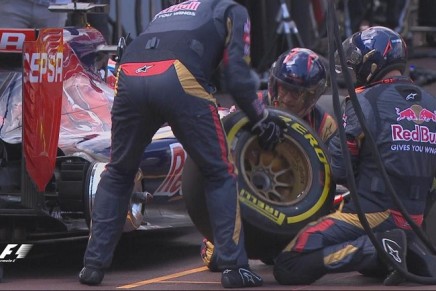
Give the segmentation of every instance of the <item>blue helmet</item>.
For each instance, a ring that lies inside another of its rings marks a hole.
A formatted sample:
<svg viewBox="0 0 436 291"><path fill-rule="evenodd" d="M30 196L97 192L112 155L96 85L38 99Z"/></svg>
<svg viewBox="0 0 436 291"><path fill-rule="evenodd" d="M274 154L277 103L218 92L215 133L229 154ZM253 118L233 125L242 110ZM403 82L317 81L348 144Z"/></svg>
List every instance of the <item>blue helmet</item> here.
<svg viewBox="0 0 436 291"><path fill-rule="evenodd" d="M388 72L394 70L398 70L403 74L406 68L407 56L407 47L405 42L398 33L388 28L380 26L374 26L353 34L342 43L346 61L348 67L356 81L356 85L366 85L379 80ZM337 72L341 72L340 64L337 51L336 53L335 67Z"/></svg>
<svg viewBox="0 0 436 291"><path fill-rule="evenodd" d="M268 86L270 98L281 103L291 111L302 118L310 112L321 95L325 90L327 86L327 81L326 70L319 57L316 53L308 49L302 48L294 48L280 55L271 68ZM292 104L287 103L284 99L284 95L289 94L293 94L288 100L292 100Z"/></svg>

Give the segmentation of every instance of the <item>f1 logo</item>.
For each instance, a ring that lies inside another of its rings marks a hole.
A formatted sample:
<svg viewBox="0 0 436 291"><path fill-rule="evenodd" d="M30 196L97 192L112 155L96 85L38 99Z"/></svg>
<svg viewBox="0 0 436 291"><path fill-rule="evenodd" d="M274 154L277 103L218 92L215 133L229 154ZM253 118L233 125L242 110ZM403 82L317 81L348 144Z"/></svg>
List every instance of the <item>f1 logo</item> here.
<svg viewBox="0 0 436 291"><path fill-rule="evenodd" d="M30 244L20 244L22 245L14 244L7 244L0 256L0 262L5 261L15 261L15 259L24 259L32 247L34 245ZM10 260L5 260L5 258L11 256L16 256Z"/></svg>

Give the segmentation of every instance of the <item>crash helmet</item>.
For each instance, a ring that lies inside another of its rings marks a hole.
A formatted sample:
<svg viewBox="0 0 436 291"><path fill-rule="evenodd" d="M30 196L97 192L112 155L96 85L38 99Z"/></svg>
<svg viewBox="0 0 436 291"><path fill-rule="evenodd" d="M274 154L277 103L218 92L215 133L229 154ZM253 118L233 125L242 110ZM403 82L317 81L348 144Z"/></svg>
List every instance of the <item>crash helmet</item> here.
<svg viewBox="0 0 436 291"><path fill-rule="evenodd" d="M381 80L386 73L393 70L398 70L403 74L406 68L407 56L407 47L405 42L399 34L391 29L381 26L374 26L353 34L342 43L347 68L350 73L353 80L357 86L363 86ZM335 68L338 73L342 72L338 51L335 54Z"/></svg>
<svg viewBox="0 0 436 291"><path fill-rule="evenodd" d="M300 117L304 117L310 112L321 95L325 91L327 84L326 70L318 55L310 49L300 48L294 48L281 54L271 67L268 85L268 90L271 100L280 107L284 107Z"/></svg>

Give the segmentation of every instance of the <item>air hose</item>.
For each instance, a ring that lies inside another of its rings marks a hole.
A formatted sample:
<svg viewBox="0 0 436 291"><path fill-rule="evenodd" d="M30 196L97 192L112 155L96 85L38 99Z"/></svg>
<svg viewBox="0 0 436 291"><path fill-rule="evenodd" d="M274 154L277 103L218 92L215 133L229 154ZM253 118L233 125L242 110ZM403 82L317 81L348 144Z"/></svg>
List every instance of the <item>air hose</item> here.
<svg viewBox="0 0 436 291"><path fill-rule="evenodd" d="M335 116L338 121L342 120L342 116L335 70L334 66L335 60L334 54L336 46L345 81L352 105L355 111L371 150L374 158L385 182L388 190L395 204L401 212L406 220L420 239L434 255L436 252L434 247L425 235L420 227L412 220L399 199L391 183L381 158L374 140L366 125L365 118L356 95L350 74L347 69L345 58L339 31L338 24L335 12L335 0L329 0L327 17L328 29L328 57L330 65L329 69L331 77L330 79L332 90L333 104ZM377 240L372 230L360 205L355 181L352 166L350 154L347 149L344 126L339 126L338 132L340 137L342 150L347 173L347 178L350 194L356 207L357 214L362 225L369 238L380 256L395 270L405 278L412 282L423 284L432 285L436 284L436 278L416 275L409 272L384 251L383 247Z"/></svg>

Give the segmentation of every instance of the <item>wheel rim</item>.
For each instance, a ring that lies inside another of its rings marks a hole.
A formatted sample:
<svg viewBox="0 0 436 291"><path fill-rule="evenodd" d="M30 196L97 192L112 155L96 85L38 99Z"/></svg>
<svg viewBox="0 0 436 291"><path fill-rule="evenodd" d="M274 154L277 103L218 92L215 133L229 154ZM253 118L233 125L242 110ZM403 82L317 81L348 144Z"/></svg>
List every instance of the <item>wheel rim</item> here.
<svg viewBox="0 0 436 291"><path fill-rule="evenodd" d="M91 166L88 174L87 187L85 191L87 202L86 219L88 226L90 226L91 220L91 214L94 207L94 203L95 197L99 183L101 179L101 176L106 167L107 163L100 162L96 162ZM131 200L129 204L128 215L127 213L126 221L123 228L123 232L129 232L135 230L140 227L144 217L145 213L145 207L144 203L140 202L135 202ZM139 169L135 177L134 184L133 192L143 192L142 183L142 177L143 179L142 171Z"/></svg>
<svg viewBox="0 0 436 291"><path fill-rule="evenodd" d="M249 187L255 190L256 196L266 202L280 206L291 205L295 204L304 199L308 192L312 183L312 168L307 155L303 148L290 136L285 136L284 141L277 145L274 151L265 151L260 148L256 137L250 138L242 150L240 158L240 168L241 174Z"/></svg>

